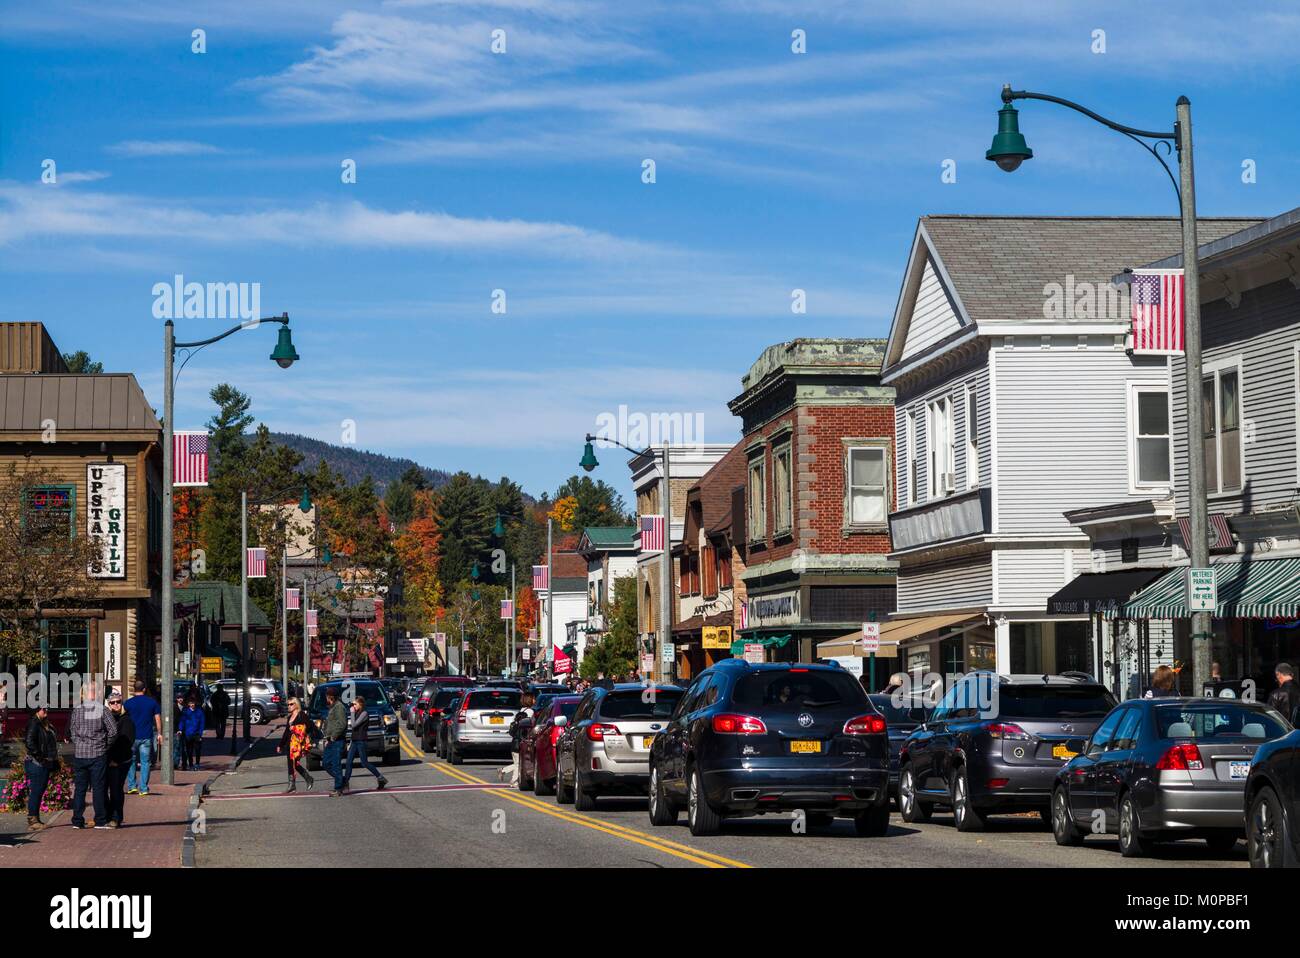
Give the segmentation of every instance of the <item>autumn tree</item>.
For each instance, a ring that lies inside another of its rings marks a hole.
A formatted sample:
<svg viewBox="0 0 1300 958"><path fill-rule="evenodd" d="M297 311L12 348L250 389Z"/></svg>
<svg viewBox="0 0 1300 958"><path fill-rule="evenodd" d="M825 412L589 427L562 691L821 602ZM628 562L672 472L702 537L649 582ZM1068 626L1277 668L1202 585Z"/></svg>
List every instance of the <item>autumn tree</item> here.
<svg viewBox="0 0 1300 958"><path fill-rule="evenodd" d="M636 577L628 575L615 579L613 585L613 603L607 603L605 611L608 630L602 638L585 650L580 670L581 677L594 679L599 671L608 676L624 674L638 669L638 638Z"/></svg>
<svg viewBox="0 0 1300 958"><path fill-rule="evenodd" d="M630 524L632 520L628 514L625 502L617 490L602 480L594 480L587 476L574 475L565 481L553 495L557 506L563 501L573 499L571 524L568 528L580 531L586 527L619 526Z"/></svg>
<svg viewBox="0 0 1300 958"><path fill-rule="evenodd" d="M441 537L431 495L427 489L414 492L412 504L412 517L394 538L394 550L397 564L402 578L403 612L409 622L422 631L431 631L442 614L443 587L439 577L440 549Z"/></svg>

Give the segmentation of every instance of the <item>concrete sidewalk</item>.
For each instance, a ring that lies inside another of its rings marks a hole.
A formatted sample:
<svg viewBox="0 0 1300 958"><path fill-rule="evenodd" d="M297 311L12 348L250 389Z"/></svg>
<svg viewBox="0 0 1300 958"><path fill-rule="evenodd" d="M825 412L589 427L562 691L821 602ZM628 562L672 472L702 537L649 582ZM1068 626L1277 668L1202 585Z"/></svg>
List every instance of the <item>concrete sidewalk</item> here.
<svg viewBox="0 0 1300 958"><path fill-rule="evenodd" d="M229 755L230 739L220 740L209 730L204 737L204 753L199 771L176 771L174 786L163 786L157 769L151 770L149 796L127 795L122 828L114 830L72 829L70 809L44 817L50 827L40 832L27 833L25 814L0 815L0 867L126 867L161 868L180 867L196 791L241 761L250 748L241 738L238 755ZM252 729L252 747L266 737L278 738L283 728L283 719ZM93 824L93 810L88 796L85 814L88 826Z"/></svg>

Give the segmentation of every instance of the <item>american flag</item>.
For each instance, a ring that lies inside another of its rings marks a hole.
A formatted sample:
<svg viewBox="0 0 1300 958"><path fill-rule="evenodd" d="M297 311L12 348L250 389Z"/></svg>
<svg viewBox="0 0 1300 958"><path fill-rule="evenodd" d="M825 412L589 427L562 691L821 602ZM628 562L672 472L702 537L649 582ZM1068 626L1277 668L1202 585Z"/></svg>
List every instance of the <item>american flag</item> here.
<svg viewBox="0 0 1300 958"><path fill-rule="evenodd" d="M287 588L285 594L285 606L286 610L296 610L300 608L300 593L298 588Z"/></svg>
<svg viewBox="0 0 1300 958"><path fill-rule="evenodd" d="M309 609L306 611L307 623L309 629L315 629L318 624L318 610L313 609Z"/></svg>
<svg viewBox="0 0 1300 958"><path fill-rule="evenodd" d="M266 578L266 549L259 547L249 547L247 551L247 578Z"/></svg>
<svg viewBox="0 0 1300 958"><path fill-rule="evenodd" d="M747 602L742 602L739 608L739 629L743 630L747 629Z"/></svg>
<svg viewBox="0 0 1300 958"><path fill-rule="evenodd" d="M532 568L532 587L534 591L549 589L549 567L545 565L534 565Z"/></svg>
<svg viewBox="0 0 1300 958"><path fill-rule="evenodd" d="M209 446L209 437L208 432L180 431L173 434L173 486L208 486Z"/></svg>
<svg viewBox="0 0 1300 958"><path fill-rule="evenodd" d="M1179 269L1135 272L1131 285L1132 350L1134 354L1153 354L1160 355L1181 354L1184 350L1184 317L1185 283L1183 271Z"/></svg>
<svg viewBox="0 0 1300 958"><path fill-rule="evenodd" d="M640 521L640 549L641 553L662 551L664 547L664 516L641 516Z"/></svg>
<svg viewBox="0 0 1300 958"><path fill-rule="evenodd" d="M513 600L501 599L500 616L500 620L511 620L514 616L514 605Z"/></svg>

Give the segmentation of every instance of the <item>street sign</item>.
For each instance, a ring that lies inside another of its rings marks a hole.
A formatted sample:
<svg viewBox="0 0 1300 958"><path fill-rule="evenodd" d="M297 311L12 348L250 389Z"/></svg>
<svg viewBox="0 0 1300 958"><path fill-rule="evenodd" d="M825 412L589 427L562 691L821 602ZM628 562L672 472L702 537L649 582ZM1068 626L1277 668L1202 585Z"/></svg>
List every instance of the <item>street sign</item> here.
<svg viewBox="0 0 1300 958"><path fill-rule="evenodd" d="M531 660L532 651L530 647L526 646L522 650L522 658L524 662L530 662Z"/></svg>
<svg viewBox="0 0 1300 958"><path fill-rule="evenodd" d="M661 647L660 659L662 664L672 664L675 660L675 645L672 643L664 643Z"/></svg>
<svg viewBox="0 0 1300 958"><path fill-rule="evenodd" d="M879 651L880 645L880 624L876 622L864 622L862 627L863 639L863 651L866 653L874 653Z"/></svg>
<svg viewBox="0 0 1300 958"><path fill-rule="evenodd" d="M1192 612L1214 612L1217 607L1217 587L1213 568L1188 568L1186 572L1186 592L1188 609Z"/></svg>
<svg viewBox="0 0 1300 958"><path fill-rule="evenodd" d="M641 657L641 671L643 675L648 675L654 670L654 658L652 653L643 653Z"/></svg>
<svg viewBox="0 0 1300 958"><path fill-rule="evenodd" d="M747 662L757 664L765 662L765 647L759 643L747 643L744 647L743 659Z"/></svg>
<svg viewBox="0 0 1300 958"><path fill-rule="evenodd" d="M201 657L199 661L200 665L199 670L200 674L221 674L222 670L222 657L212 656L214 657Z"/></svg>

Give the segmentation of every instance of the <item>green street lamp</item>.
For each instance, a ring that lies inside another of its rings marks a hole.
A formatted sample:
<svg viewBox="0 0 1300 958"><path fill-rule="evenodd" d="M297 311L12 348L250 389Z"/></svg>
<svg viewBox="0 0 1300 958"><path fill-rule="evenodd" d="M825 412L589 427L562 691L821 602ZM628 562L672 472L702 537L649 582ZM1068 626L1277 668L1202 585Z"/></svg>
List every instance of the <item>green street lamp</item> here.
<svg viewBox="0 0 1300 958"><path fill-rule="evenodd" d="M332 555L328 544L326 544L323 549L321 559L323 563L329 565L332 561Z"/></svg>
<svg viewBox="0 0 1300 958"><path fill-rule="evenodd" d="M584 448L584 452L579 464L584 471L591 472L598 467L599 463L594 454L593 445L591 441L587 441Z"/></svg>
<svg viewBox="0 0 1300 958"><path fill-rule="evenodd" d="M305 514L310 512L312 508L312 503L308 487L304 484L302 491L299 507L300 511Z"/></svg>
<svg viewBox="0 0 1300 958"><path fill-rule="evenodd" d="M1013 90L1008 83L1002 88L998 131L986 156L1004 170L1011 172L1032 155L1019 131L1017 114L1011 105L1014 100L1041 100L1065 106L1131 139L1150 153L1164 170L1175 191L1180 207L1184 292L1185 391L1193 400L1201 394L1202 363L1198 250L1191 111L1190 100L1181 95L1175 103L1175 122L1172 131L1149 131L1122 125L1071 101L1046 94ZM1189 547L1191 569L1209 569L1209 542L1206 464L1202 455L1188 457ZM1212 612L1195 612L1191 616L1193 690L1203 690L1211 672ZM1187 448L1197 449L1203 434L1204 408L1200 401L1188 401L1186 408ZM1177 154L1177 177L1165 158Z"/></svg>
<svg viewBox="0 0 1300 958"><path fill-rule="evenodd" d="M471 575L472 579L476 581L480 578L480 571L479 566L476 560L472 564Z"/></svg>
<svg viewBox="0 0 1300 958"><path fill-rule="evenodd" d="M496 516L493 534L497 539L503 538L505 531L503 521L499 512Z"/></svg>
<svg viewBox="0 0 1300 958"><path fill-rule="evenodd" d="M280 327L277 344L269 358L273 360L282 368L288 368L300 358L294 347L291 336L291 332L287 324Z"/></svg>
<svg viewBox="0 0 1300 958"><path fill-rule="evenodd" d="M1032 158L1033 154L1019 130L1018 121L1018 112L1008 101L999 111L999 121L998 130L993 139L991 148L986 153L986 159L993 161L1005 172L1014 172L1025 159Z"/></svg>

